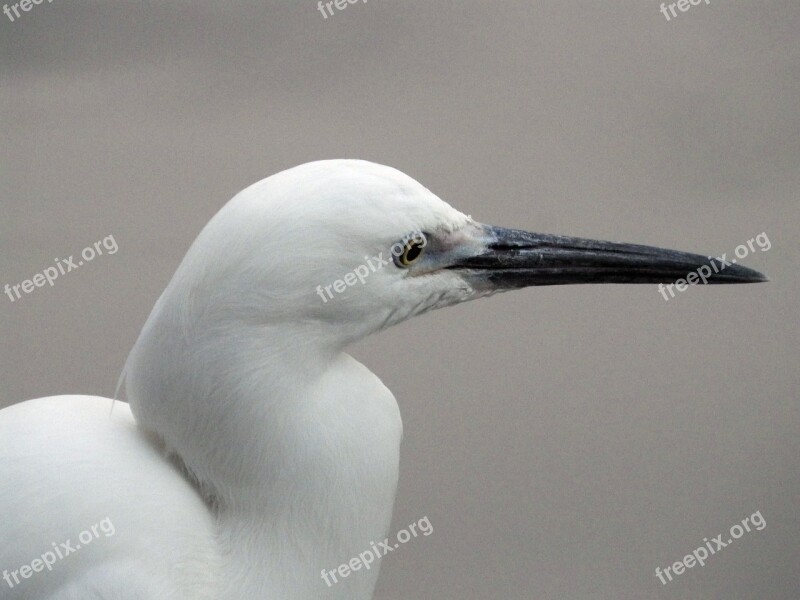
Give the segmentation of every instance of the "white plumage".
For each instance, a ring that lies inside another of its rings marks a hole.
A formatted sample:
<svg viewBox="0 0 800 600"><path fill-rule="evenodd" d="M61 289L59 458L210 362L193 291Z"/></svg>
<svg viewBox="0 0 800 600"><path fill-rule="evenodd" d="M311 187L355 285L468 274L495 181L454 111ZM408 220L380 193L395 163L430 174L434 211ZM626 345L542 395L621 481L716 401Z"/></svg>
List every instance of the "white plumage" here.
<svg viewBox="0 0 800 600"><path fill-rule="evenodd" d="M645 247L543 235L482 225L449 206L417 182L394 169L362 161L335 160L310 163L272 176L240 192L204 228L155 306L124 367L125 388L130 405L97 397L66 396L33 400L0 411L0 468L5 486L0 498L0 567L12 582L0 581L2 599L244 600L369 599L376 583L378 564L327 586L320 572L347 561L387 535L397 483L402 424L396 400L375 375L343 351L349 343L423 312L508 289L560 283L669 281L697 266L705 257ZM408 264L392 259L326 300L316 292L399 242L401 249L412 231L425 233L425 250L408 255ZM106 518L113 526L113 535L97 534L90 542L42 570L33 561ZM729 281L763 281L760 275L736 265L717 278Z"/></svg>
<svg viewBox="0 0 800 600"><path fill-rule="evenodd" d="M341 351L347 343L416 313L435 296L438 305L449 301L433 281L416 281L413 294L402 288L404 272L386 266L326 304L315 292L316 285L327 285L415 229L451 231L471 222L413 180L392 169L358 161L324 161L282 172L246 189L225 206L200 235L156 305L125 366L128 405L118 401L110 417L111 400L78 395L28 401L0 412L1 467L7 490L0 499L1 568L14 569L107 516L117 530L10 589L2 582L2 598L97 598L220 599L371 598L378 567L327 586L320 576L321 569L341 564L387 534L396 487L402 426L395 398L369 370ZM468 290L464 284L455 287L454 298Z"/></svg>

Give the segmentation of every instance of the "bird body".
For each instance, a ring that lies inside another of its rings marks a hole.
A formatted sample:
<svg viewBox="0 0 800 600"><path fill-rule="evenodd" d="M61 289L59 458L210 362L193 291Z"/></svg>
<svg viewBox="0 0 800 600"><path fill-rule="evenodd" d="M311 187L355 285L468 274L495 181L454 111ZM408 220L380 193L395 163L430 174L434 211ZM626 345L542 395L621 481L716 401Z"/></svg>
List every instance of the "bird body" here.
<svg viewBox="0 0 800 600"><path fill-rule="evenodd" d="M320 598L366 600L373 596L379 564L327 585L320 573L353 558L387 536L396 489L402 426L396 399L374 374L346 353L348 344L427 311L531 284L670 281L696 267L706 257L648 247L539 234L482 225L448 205L416 181L394 169L363 161L336 160L311 163L278 173L244 190L223 207L199 235L154 307L122 371L129 405L95 397L71 396L33 400L0 411L0 469L9 484L0 498L0 538L0 569L27 565L51 546L104 519L113 523L114 535L102 536L51 566L3 590L2 598L180 600L308 600ZM761 275L737 265L712 278L711 283L762 281ZM341 287L335 284L345 274L362 273L366 275ZM333 284L338 295L319 296L317 290Z"/></svg>
<svg viewBox="0 0 800 600"><path fill-rule="evenodd" d="M180 598L212 599L210 566L220 560L214 540L215 523L202 498L173 464L165 460L158 446L138 429L126 403L119 403L110 416L110 399L90 396L59 396L28 401L3 409L0 420L0 457L4 492L0 496L0 564L5 580L0 582L0 599L65 600ZM113 526L84 544L78 536L106 518ZM50 567L25 576L19 569L48 553Z"/></svg>

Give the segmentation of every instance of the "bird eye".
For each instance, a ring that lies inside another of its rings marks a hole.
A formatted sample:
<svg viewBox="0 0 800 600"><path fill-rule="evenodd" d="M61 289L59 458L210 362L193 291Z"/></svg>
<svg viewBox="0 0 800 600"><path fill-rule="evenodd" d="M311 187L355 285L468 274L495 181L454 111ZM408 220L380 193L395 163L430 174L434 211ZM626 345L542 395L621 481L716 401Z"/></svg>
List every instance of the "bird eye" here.
<svg viewBox="0 0 800 600"><path fill-rule="evenodd" d="M395 264L399 267L403 268L411 266L414 263L422 256L426 242L424 236L419 235L405 241L403 244L394 245L402 247L399 253L393 252Z"/></svg>

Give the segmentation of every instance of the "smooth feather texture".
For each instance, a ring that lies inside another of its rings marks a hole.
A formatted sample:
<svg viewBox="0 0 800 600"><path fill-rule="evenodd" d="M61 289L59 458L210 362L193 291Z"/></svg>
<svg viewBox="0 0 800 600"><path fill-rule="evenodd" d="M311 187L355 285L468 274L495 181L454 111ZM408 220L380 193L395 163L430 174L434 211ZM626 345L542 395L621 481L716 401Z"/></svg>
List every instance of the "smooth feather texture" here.
<svg viewBox="0 0 800 600"><path fill-rule="evenodd" d="M226 205L201 232L153 310L124 368L125 386L130 406L118 402L109 417L110 400L78 395L34 400L0 411L0 469L9 485L0 499L2 545L0 567L14 569L107 516L117 530L10 590L3 588L3 598L295 600L319 598L370 599L380 567L360 571L328 588L320 570L334 568L387 536L397 482L402 423L395 398L369 370L343 352L348 343L417 314L479 295L453 271L420 268L415 274L390 265L373 272L361 283L325 303L316 292L415 230L435 233L442 249L467 244L474 223L412 179L393 169L362 161L313 162L275 175L244 190Z"/></svg>

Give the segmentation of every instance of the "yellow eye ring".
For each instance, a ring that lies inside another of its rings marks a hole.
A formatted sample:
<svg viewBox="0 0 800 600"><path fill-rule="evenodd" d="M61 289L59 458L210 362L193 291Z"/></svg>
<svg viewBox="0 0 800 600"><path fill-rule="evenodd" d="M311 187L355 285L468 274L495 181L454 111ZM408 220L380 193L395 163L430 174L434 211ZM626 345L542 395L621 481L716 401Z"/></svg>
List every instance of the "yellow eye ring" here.
<svg viewBox="0 0 800 600"><path fill-rule="evenodd" d="M426 240L420 236L418 236L406 241L403 246L402 252L395 256L395 262L398 267L408 267L418 261L422 255L426 244Z"/></svg>

